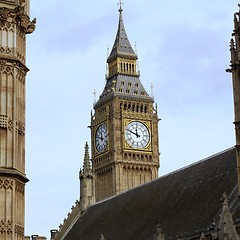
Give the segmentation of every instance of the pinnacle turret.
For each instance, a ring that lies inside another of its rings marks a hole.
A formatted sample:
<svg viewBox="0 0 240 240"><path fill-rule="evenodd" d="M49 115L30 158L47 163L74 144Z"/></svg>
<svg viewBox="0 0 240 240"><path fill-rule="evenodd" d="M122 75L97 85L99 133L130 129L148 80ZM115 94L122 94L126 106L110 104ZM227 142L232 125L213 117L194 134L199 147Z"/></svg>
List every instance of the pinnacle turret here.
<svg viewBox="0 0 240 240"><path fill-rule="evenodd" d="M240 70L240 39L240 9L239 12L235 13L234 16L234 30L232 35L234 39L231 39L230 46L231 60L230 64L230 68L225 71L232 73L233 88L234 106L234 122L235 126L236 144L237 165L238 173L238 182L239 196L240 194Z"/></svg>
<svg viewBox="0 0 240 240"><path fill-rule="evenodd" d="M83 169L80 169L79 175L80 183L80 207L81 211L84 211L87 207L88 205L93 203L94 202L95 202L94 194L94 190L93 175L91 166L90 162L89 149L88 143L86 141L85 147L84 160L83 165Z"/></svg>
<svg viewBox="0 0 240 240"><path fill-rule="evenodd" d="M83 177L91 176L92 175L92 171L90 162L89 147L87 142L86 141L85 147L84 160L83 165L83 169L80 169L80 178Z"/></svg>
<svg viewBox="0 0 240 240"><path fill-rule="evenodd" d="M222 240L239 240L238 234L237 234L232 217L232 215L229 208L228 198L225 192L223 195L223 197L222 212L220 216L220 220L219 225L220 233L219 239Z"/></svg>

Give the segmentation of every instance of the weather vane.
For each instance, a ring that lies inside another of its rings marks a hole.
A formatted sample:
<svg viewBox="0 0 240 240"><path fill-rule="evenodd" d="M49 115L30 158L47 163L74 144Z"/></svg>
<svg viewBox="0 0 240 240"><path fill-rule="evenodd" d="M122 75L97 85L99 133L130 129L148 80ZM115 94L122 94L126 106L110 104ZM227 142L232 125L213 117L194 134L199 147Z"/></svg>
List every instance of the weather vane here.
<svg viewBox="0 0 240 240"><path fill-rule="evenodd" d="M120 6L119 9L119 11L123 11L122 7L124 4L122 0L119 0L118 6L119 5Z"/></svg>

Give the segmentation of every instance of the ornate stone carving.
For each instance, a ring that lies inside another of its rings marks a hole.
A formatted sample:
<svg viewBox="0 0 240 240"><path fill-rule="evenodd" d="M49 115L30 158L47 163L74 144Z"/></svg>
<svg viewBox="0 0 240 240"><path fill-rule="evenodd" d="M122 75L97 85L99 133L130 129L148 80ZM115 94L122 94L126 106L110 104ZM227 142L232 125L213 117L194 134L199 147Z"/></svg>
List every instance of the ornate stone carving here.
<svg viewBox="0 0 240 240"><path fill-rule="evenodd" d="M13 189L14 181L10 179L6 179L2 178L1 180L0 178L0 189L11 189L12 190Z"/></svg>
<svg viewBox="0 0 240 240"><path fill-rule="evenodd" d="M25 133L25 124L21 123L23 122L18 121L17 124L18 132L20 135L24 135Z"/></svg>
<svg viewBox="0 0 240 240"><path fill-rule="evenodd" d="M33 32L34 32L35 29L36 19L35 17L31 22L28 16L24 13L24 6L20 6L16 8L17 13L17 17L16 17L18 25L19 25L24 32L24 33L29 34Z"/></svg>
<svg viewBox="0 0 240 240"><path fill-rule="evenodd" d="M0 62L0 66L5 65L7 61L6 60L2 60L1 58Z"/></svg>
<svg viewBox="0 0 240 240"><path fill-rule="evenodd" d="M0 21L7 21L7 19L10 15L10 10L8 8L2 7L4 8L0 8Z"/></svg>
<svg viewBox="0 0 240 240"><path fill-rule="evenodd" d="M17 181L16 184L15 188L16 192L20 193L20 194L24 195L24 184L20 182Z"/></svg>
<svg viewBox="0 0 240 240"><path fill-rule="evenodd" d="M5 129L7 129L11 131L13 128L13 124L12 120L5 115L0 115L0 128ZM25 132L25 126L24 128L24 134Z"/></svg>
<svg viewBox="0 0 240 240"><path fill-rule="evenodd" d="M5 234L9 234L12 233L13 229L12 222L8 220L8 221L1 220L0 223L0 233L1 235Z"/></svg>
<svg viewBox="0 0 240 240"><path fill-rule="evenodd" d="M0 115L0 128L2 128L7 129L8 127L8 117L4 115Z"/></svg>
<svg viewBox="0 0 240 240"><path fill-rule="evenodd" d="M1 74L5 73L9 75L12 74L13 76L14 72L14 67L6 64L7 63L3 64L0 64L0 70ZM1 52L1 48L0 50Z"/></svg>
<svg viewBox="0 0 240 240"><path fill-rule="evenodd" d="M4 23L4 21L0 21L0 28L1 30L10 31L14 32L14 23L9 22L5 21Z"/></svg>
<svg viewBox="0 0 240 240"><path fill-rule="evenodd" d="M22 236L24 236L24 228L22 226L16 225L15 226L15 234Z"/></svg>
<svg viewBox="0 0 240 240"><path fill-rule="evenodd" d="M23 76L27 76L26 75L29 70L25 65L20 62L15 62L14 65L16 67L25 75ZM20 81L25 84L25 77Z"/></svg>
<svg viewBox="0 0 240 240"><path fill-rule="evenodd" d="M16 77L21 83L25 84L25 79L26 73L30 70L27 67L20 62L16 61L17 62L12 62L4 60L0 60L0 72L1 74L14 75L14 70L17 74ZM0 47L0 53L1 51L2 47L1 49Z"/></svg>
<svg viewBox="0 0 240 240"><path fill-rule="evenodd" d="M17 78L19 81L20 82L23 84L25 84L25 75L22 71L18 71L17 76Z"/></svg>
<svg viewBox="0 0 240 240"><path fill-rule="evenodd" d="M12 120L8 118L8 130L12 131L13 129L13 121Z"/></svg>
<svg viewBox="0 0 240 240"><path fill-rule="evenodd" d="M7 55L11 54L9 55L14 55L14 48L12 48L4 47L6 48L2 47L0 49L0 53L5 54L9 54Z"/></svg>

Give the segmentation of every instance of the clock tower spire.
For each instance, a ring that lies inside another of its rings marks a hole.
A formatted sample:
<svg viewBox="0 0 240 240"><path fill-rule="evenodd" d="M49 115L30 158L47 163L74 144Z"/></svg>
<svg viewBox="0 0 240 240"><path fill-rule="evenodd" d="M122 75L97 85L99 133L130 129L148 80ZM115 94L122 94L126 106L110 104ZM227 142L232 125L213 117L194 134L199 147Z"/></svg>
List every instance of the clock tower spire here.
<svg viewBox="0 0 240 240"><path fill-rule="evenodd" d="M107 60L108 68L108 72L104 89L98 100L94 106L95 111L91 118L92 154L92 165L95 182L95 193L96 201L109 197L116 194L154 179L158 176L159 160L158 131L158 121L157 110L153 107L154 100L146 91L141 82L139 74L137 71L137 60L138 58L131 45L124 26L123 15L122 2L120 2L118 27L116 37L110 54Z"/></svg>

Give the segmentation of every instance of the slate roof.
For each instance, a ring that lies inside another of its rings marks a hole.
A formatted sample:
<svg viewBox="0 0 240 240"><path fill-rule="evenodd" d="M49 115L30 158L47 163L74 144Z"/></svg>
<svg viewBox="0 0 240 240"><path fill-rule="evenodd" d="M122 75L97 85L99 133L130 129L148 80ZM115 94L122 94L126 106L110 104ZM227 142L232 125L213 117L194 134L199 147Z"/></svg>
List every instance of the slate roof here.
<svg viewBox="0 0 240 240"><path fill-rule="evenodd" d="M111 60L117 57L122 55L126 57L127 56L130 58L137 59L137 56L134 51L131 45L126 32L124 25L122 14L122 10L120 7L119 12L119 21L118 28L114 44L111 52L108 58L107 62L113 61Z"/></svg>
<svg viewBox="0 0 240 240"><path fill-rule="evenodd" d="M142 100L150 102L154 101L152 97L150 96L149 95L143 86L139 78L139 76L131 76L120 74L117 75L107 80L103 91L98 101L95 106L95 108L104 103L107 102L115 97L120 97L121 99L134 100Z"/></svg>
<svg viewBox="0 0 240 240"><path fill-rule="evenodd" d="M234 147L225 151L198 162L194 164L164 176L143 185L90 206L86 211L75 223L70 231L65 238L65 240L99 240L102 233L106 240L152 240L156 230L156 219L160 224L166 240L171 239L187 238L196 235L200 236L201 232L205 232L211 228L213 221L218 225L219 218L222 208L222 198L224 191L228 195L230 210L233 214L234 222L239 224L240 218L239 200L237 190L236 153Z"/></svg>

